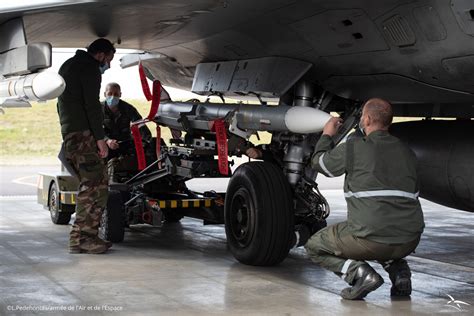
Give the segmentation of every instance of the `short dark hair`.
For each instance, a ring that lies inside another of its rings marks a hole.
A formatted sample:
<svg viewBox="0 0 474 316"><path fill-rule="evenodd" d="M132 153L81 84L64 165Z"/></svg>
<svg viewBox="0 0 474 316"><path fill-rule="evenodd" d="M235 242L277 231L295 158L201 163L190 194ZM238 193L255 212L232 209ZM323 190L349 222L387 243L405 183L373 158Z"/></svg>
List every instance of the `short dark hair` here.
<svg viewBox="0 0 474 316"><path fill-rule="evenodd" d="M117 90L121 91L121 88L119 84L115 82L111 82L106 85L106 90L109 89L119 89Z"/></svg>
<svg viewBox="0 0 474 316"><path fill-rule="evenodd" d="M108 54L112 52L113 54L116 51L112 43L108 40L104 38L99 38L90 44L87 49L87 52L93 55L102 52Z"/></svg>
<svg viewBox="0 0 474 316"><path fill-rule="evenodd" d="M389 102L380 98L371 98L366 102L364 106L369 116L373 119L375 123L379 124L382 128L386 128L390 126L392 122L393 118L392 106Z"/></svg>

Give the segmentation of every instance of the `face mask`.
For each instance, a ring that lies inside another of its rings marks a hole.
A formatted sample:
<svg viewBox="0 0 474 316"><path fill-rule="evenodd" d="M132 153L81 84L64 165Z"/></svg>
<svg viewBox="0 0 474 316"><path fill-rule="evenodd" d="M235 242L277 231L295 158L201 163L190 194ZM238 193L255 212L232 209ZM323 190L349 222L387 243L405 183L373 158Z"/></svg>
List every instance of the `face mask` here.
<svg viewBox="0 0 474 316"><path fill-rule="evenodd" d="M106 104L110 107L118 106L116 105L119 103L120 99L119 97L109 96L107 97L106 98Z"/></svg>
<svg viewBox="0 0 474 316"><path fill-rule="evenodd" d="M109 64L105 62L105 63L100 65L99 68L99 69L102 75L103 74L104 74L105 71L110 68Z"/></svg>

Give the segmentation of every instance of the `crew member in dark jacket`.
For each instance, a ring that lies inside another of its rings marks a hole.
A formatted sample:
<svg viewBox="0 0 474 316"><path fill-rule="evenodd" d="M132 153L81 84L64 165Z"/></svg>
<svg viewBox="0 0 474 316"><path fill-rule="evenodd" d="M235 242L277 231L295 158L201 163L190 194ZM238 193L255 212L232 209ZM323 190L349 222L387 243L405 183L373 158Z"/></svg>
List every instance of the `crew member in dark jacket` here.
<svg viewBox="0 0 474 316"><path fill-rule="evenodd" d="M110 63L114 57L115 49L110 41L100 38L89 45L87 52L79 49L75 55L64 63L58 72L64 79L66 83L65 91L59 96L57 105L63 140L62 156L66 159L67 163L78 177L80 182L76 205L76 218L71 230L69 242L69 252L74 253L104 253L112 244L98 237L98 230L103 210L106 205L108 193L106 170L103 159L108 155L108 149L104 137L102 105L99 100L99 94L101 83L101 76L106 69L110 67Z"/></svg>
<svg viewBox="0 0 474 316"><path fill-rule="evenodd" d="M135 148L130 127L131 123L143 119L135 107L121 99L121 88L119 84L113 82L107 84L104 95L106 99L103 103L104 119L104 127L106 143L109 148L109 159L107 168L110 180L115 181L114 174L118 171L137 171L137 162L135 154ZM150 144L152 136L150 131L145 124L139 128L143 144L146 146Z"/></svg>
<svg viewBox="0 0 474 316"><path fill-rule="evenodd" d="M416 168L416 158L413 152L397 138L389 134L388 129L392 121L392 107L387 101L380 99L371 99L365 103L361 119L361 125L366 135L365 137L353 137L335 147L332 140L341 124L341 119L331 118L324 128L323 134L317 144L312 159L312 167L329 177L339 176L345 174L344 193L348 208L348 217L347 221L326 227L312 236L305 246L309 255L313 261L341 276L351 287L342 290L341 296L346 299L360 299L383 284L383 278L363 260L375 260L382 264L392 281L391 294L395 296L407 296L411 294L411 274L407 262L403 258L415 250L419 242L424 226L423 214L418 197L419 192Z"/></svg>

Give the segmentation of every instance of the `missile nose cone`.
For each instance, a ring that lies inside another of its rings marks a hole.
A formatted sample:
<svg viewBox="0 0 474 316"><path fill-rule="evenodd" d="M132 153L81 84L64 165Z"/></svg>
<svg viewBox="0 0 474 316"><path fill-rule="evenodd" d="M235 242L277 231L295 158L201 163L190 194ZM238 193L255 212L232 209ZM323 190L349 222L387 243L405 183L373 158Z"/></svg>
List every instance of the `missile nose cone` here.
<svg viewBox="0 0 474 316"><path fill-rule="evenodd" d="M307 133L316 133L322 131L324 126L331 116L327 113L310 107L294 106L286 112L285 117L285 124L289 131L296 133L306 134Z"/></svg>
<svg viewBox="0 0 474 316"><path fill-rule="evenodd" d="M65 88L65 82L63 78L59 74L52 72L43 72L38 74L33 80L32 85L33 92L39 100L48 100L53 99L61 95Z"/></svg>

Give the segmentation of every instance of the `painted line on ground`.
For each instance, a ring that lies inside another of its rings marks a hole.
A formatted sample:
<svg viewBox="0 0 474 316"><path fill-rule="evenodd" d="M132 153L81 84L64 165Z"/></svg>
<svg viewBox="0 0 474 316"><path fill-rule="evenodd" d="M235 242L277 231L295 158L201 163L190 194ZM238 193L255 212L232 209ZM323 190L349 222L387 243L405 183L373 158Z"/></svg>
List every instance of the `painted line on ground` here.
<svg viewBox="0 0 474 316"><path fill-rule="evenodd" d="M14 179L10 182L17 184L29 186L37 187L37 185L38 175L32 175L30 176L26 176ZM34 183L32 183L25 180L30 178L34 178Z"/></svg>

